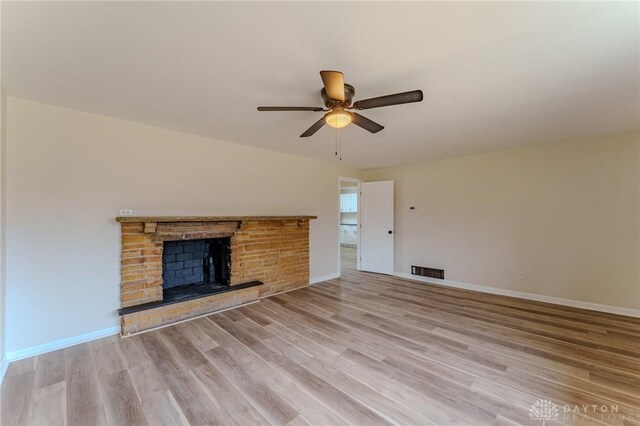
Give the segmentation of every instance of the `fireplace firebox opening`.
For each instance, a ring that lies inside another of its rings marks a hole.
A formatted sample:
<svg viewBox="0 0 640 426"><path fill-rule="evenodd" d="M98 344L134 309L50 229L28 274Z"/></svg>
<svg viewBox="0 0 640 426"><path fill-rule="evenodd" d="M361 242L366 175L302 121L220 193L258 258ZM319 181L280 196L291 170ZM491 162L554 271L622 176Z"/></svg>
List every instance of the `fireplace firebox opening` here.
<svg viewBox="0 0 640 426"><path fill-rule="evenodd" d="M164 241L163 246L162 266L163 284L163 301L191 298L198 295L207 294L230 287L230 237L205 239L172 241Z"/></svg>

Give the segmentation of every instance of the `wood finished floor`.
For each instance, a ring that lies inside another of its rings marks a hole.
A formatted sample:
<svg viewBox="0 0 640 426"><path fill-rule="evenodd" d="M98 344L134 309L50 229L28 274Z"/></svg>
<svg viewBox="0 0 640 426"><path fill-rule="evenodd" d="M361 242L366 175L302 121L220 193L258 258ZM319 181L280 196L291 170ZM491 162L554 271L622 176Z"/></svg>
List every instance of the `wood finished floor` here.
<svg viewBox="0 0 640 426"><path fill-rule="evenodd" d="M562 418L545 424L632 424L640 423L640 320L423 284L397 278L354 271L355 250L343 249L343 278L266 299L258 303L125 339L115 336L12 363L2 386L1 425L138 425L193 424L245 425L258 424L290 425L465 424L543 424L529 419L529 406L541 397L559 404L595 404L619 407L615 418L602 418L599 414L571 419Z"/></svg>

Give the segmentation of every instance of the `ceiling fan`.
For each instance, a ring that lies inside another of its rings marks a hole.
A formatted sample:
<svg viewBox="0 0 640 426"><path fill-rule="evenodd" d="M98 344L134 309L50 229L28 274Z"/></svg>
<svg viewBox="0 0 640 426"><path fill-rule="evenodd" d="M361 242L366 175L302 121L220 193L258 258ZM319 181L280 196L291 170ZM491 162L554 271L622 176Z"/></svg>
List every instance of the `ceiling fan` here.
<svg viewBox="0 0 640 426"><path fill-rule="evenodd" d="M310 137L326 124L335 128L342 128L352 123L372 133L376 133L382 130L383 126L355 112L347 111L352 109L362 110L423 101L423 94L421 90L416 90L357 101L352 104L352 100L355 94L355 90L353 86L344 83L343 73L338 71L321 71L320 73L324 86L321 91L321 96L327 109L319 107L264 106L257 107L258 111L300 111L327 112L324 116L303 133L299 137Z"/></svg>

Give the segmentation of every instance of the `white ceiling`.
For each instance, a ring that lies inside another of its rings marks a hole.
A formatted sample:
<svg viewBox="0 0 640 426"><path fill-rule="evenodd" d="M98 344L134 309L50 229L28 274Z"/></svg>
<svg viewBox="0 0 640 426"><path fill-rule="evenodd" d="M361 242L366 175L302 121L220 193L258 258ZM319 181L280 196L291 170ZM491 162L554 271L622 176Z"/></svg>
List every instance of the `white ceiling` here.
<svg viewBox="0 0 640 426"><path fill-rule="evenodd" d="M429 3L337 2L236 2L110 2L2 2L2 84L10 95L240 143L322 159L333 159L335 131L326 126L314 136L303 140L297 136L318 119L321 113L305 112L258 113L257 105L321 106L319 70L325 69L343 70L346 82L355 86L357 99L422 88L426 97L422 103L375 109L361 113L387 127L375 136L353 125L342 131L343 163L364 169L495 150L526 144L629 131L640 128L640 65L639 2L628 2L433 2Z"/></svg>

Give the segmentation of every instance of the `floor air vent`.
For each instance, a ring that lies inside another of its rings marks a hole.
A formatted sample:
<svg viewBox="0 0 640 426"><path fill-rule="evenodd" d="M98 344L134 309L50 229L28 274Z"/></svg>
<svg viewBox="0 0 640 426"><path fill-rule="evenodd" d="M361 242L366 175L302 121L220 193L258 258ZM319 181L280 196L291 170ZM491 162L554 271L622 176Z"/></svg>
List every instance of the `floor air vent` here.
<svg viewBox="0 0 640 426"><path fill-rule="evenodd" d="M440 279L444 279L444 270L425 267L412 265L411 268L411 275L417 275L432 278Z"/></svg>

